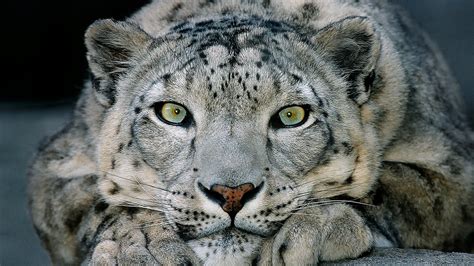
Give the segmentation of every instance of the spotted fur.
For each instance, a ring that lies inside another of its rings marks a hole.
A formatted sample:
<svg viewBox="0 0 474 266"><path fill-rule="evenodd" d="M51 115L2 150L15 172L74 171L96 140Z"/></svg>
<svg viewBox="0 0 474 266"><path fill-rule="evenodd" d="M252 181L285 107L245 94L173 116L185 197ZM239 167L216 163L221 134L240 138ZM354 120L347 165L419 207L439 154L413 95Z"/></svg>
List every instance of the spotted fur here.
<svg viewBox="0 0 474 266"><path fill-rule="evenodd" d="M256 263L264 265L307 264L360 256L375 246L389 246L470 251L474 232L473 135L466 122L456 84L442 58L428 38L397 7L386 1L364 0L357 1L215 0L185 1L153 1L126 21L100 20L89 26L85 38L92 77L86 84L71 123L42 146L30 173L30 206L34 225L55 264L177 264L238 265ZM259 188L233 217L206 193L215 184L231 187ZM270 120L281 108L290 105L304 105L309 112L307 122L296 128L274 128ZM184 126L167 125L156 116L155 103L164 101L176 102L186 107L192 117Z"/></svg>

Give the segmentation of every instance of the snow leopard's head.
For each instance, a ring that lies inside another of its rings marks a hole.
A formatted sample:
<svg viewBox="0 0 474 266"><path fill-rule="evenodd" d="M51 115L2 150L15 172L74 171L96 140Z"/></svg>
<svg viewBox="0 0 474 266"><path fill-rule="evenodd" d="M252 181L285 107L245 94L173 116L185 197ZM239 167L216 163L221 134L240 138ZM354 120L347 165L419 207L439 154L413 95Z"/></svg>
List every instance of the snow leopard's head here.
<svg viewBox="0 0 474 266"><path fill-rule="evenodd" d="M378 164L377 139L370 110L365 109L378 75L376 65L380 52L380 41L369 21L362 17L350 17L318 30L308 31L286 23L245 15L222 15L210 19L184 22L169 28L168 33L153 37L133 23L104 20L94 23L86 33L86 42L96 98L107 110L101 126L98 151L99 165L103 174L100 188L106 200L113 204L138 206L162 212L166 218L162 225L169 225L187 239L196 239L230 228L253 235L264 236L272 234L288 216L320 199L344 195L353 198L363 197L373 184Z"/></svg>

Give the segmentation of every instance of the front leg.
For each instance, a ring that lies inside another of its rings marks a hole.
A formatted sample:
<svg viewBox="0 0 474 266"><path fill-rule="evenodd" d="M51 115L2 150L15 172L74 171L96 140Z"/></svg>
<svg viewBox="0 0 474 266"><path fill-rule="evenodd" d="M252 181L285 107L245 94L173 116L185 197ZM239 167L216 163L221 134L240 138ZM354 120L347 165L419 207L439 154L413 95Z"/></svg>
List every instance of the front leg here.
<svg viewBox="0 0 474 266"><path fill-rule="evenodd" d="M197 265L201 263L194 252L173 230L160 212L138 208L121 207L108 205L100 198L97 188L97 176L93 175L74 178L61 178L50 175L35 175L32 179L30 197L31 212L35 227L51 256L53 264L64 265L159 265L167 265L190 264Z"/></svg>
<svg viewBox="0 0 474 266"><path fill-rule="evenodd" d="M316 264L320 261L330 261L349 258L355 258L372 248L373 242L372 233L362 218L357 212L348 206L343 204L334 204L334 205L315 207L295 214L288 219L276 235L265 242L262 248L260 263L262 265L312 265Z"/></svg>
<svg viewBox="0 0 474 266"><path fill-rule="evenodd" d="M104 215L102 219L97 219L97 213L92 220L96 220L101 223L96 227L96 221L85 226L91 227L87 230L84 230L79 236L84 244L89 247L89 254L83 264L86 265L119 265L199 265L200 261L190 247L178 237L171 227L164 225L162 220L158 220L159 217L152 211L142 210L126 209L121 211L117 208L111 207L109 213Z"/></svg>

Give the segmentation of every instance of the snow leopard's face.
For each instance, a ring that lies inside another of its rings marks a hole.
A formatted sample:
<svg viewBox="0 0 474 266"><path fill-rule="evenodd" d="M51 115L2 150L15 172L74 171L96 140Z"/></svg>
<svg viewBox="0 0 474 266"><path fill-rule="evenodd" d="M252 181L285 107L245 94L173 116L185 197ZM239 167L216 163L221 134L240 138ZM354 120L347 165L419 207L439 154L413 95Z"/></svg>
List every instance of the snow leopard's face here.
<svg viewBox="0 0 474 266"><path fill-rule="evenodd" d="M375 167L370 154L355 132L361 131L357 104L365 100L368 94L367 82L371 77L362 72L348 75L344 72L350 60L367 59L372 52L373 36L363 19L353 19L337 31L342 33L348 28L343 40L328 29L315 35L315 40L296 34L290 25L250 17L223 17L212 20L180 24L170 30L168 35L155 39L131 24L102 21L92 26L87 35L90 62L99 101L110 107L104 119L99 156L104 177L100 186L105 198L112 203L139 206L163 212L166 218L161 225L177 231L197 249L204 248L208 254L216 240L233 247L233 252L252 252L244 247L276 231L285 219L314 200L342 195L357 197L367 193ZM222 233L233 235L233 240L222 241ZM349 61L338 61L341 56Z"/></svg>

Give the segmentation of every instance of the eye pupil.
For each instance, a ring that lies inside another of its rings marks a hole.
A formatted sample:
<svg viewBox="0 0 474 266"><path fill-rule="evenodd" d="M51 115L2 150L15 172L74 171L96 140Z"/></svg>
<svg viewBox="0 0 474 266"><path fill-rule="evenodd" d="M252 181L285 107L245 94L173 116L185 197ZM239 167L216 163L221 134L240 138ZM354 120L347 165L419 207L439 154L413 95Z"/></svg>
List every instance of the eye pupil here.
<svg viewBox="0 0 474 266"><path fill-rule="evenodd" d="M287 114L286 114L288 118L291 118L293 114L291 113L293 112L287 112Z"/></svg>
<svg viewBox="0 0 474 266"><path fill-rule="evenodd" d="M174 109L174 113L177 115L181 114L180 113L180 110L178 109Z"/></svg>

